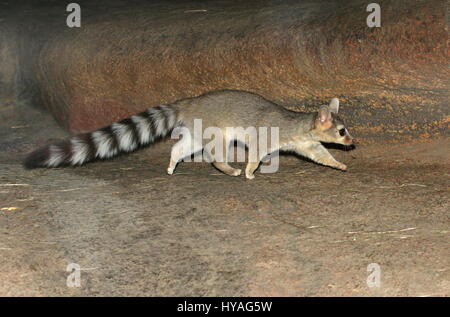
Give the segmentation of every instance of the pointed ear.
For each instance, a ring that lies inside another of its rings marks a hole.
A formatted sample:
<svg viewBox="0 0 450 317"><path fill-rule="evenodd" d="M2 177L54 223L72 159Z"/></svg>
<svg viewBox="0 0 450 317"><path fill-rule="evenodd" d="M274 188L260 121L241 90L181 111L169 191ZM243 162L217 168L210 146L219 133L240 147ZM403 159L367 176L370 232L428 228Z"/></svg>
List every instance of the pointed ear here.
<svg viewBox="0 0 450 317"><path fill-rule="evenodd" d="M339 99L337 98L332 98L329 105L329 110L334 113L337 114L339 109Z"/></svg>
<svg viewBox="0 0 450 317"><path fill-rule="evenodd" d="M329 106L323 105L325 106L321 106L318 112L318 121L322 124L330 120L331 119L331 115L330 111Z"/></svg>

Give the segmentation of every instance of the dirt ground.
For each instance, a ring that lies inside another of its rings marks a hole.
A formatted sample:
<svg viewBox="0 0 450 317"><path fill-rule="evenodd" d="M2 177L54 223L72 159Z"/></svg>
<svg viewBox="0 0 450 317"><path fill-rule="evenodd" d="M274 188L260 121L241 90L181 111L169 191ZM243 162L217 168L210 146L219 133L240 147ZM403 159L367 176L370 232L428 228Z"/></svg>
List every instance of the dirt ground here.
<svg viewBox="0 0 450 317"><path fill-rule="evenodd" d="M49 138L59 138L67 134L47 115L28 109L26 119L19 116L2 117L0 125L0 296L19 296L318 296L448 296L450 292L449 249L449 214L450 138L408 144L366 145L349 152L332 150L333 154L349 166L349 172L343 172L320 166L293 156L281 156L278 174L260 174L252 181L222 175L207 163L181 163L173 176L165 175L171 143L167 142L110 161L98 162L76 168L24 171L19 163L23 155ZM68 263L80 265L81 288L69 288L66 284ZM379 264L381 272L381 286L371 288L366 284L370 263Z"/></svg>

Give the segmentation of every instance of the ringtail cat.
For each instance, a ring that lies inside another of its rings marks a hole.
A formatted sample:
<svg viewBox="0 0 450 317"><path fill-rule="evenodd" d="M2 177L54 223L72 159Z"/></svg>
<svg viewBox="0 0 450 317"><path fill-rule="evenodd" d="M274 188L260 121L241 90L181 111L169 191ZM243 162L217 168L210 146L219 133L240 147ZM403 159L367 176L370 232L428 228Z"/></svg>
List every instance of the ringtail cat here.
<svg viewBox="0 0 450 317"><path fill-rule="evenodd" d="M256 94L244 91L232 90L222 90L207 93L197 97L178 100L171 104L157 106L95 131L73 136L68 139L42 147L29 154L24 161L24 167L28 169L42 167L76 166L98 159L109 159L123 152L130 152L169 136L176 127L186 128L193 133L195 119L201 119L203 128L210 126L223 130L223 143L228 150L237 140L249 147L259 143L237 135L227 135L225 127L279 127L279 141L276 148L268 147L266 153L258 153L258 159L248 162L245 169L246 179L253 179L255 172L264 156L278 150L295 152L321 164L345 171L347 167L333 158L321 142L353 145L353 139L338 114L340 100L333 98L329 104L320 107L317 112L311 113L292 112ZM171 176L176 166L182 159L202 150L204 146L202 140L184 136L172 147L169 165L167 171ZM242 171L230 166L226 159L211 161L215 167L226 174L237 177Z"/></svg>

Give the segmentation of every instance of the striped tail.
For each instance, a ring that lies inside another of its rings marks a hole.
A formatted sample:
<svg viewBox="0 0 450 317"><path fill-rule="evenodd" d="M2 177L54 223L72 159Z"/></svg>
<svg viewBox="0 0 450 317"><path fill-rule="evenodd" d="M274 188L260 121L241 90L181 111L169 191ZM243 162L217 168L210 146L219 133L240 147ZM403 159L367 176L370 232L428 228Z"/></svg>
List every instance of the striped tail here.
<svg viewBox="0 0 450 317"><path fill-rule="evenodd" d="M75 166L83 164L96 159L107 159L115 156L122 152L131 152L143 146L153 143L159 139L166 137L173 129L181 124L178 115L178 111L172 107L165 105L149 108L147 110L93 132L77 135L65 140L45 146L34 151L27 156L23 164L25 168L29 169L41 167L56 167L70 165Z"/></svg>

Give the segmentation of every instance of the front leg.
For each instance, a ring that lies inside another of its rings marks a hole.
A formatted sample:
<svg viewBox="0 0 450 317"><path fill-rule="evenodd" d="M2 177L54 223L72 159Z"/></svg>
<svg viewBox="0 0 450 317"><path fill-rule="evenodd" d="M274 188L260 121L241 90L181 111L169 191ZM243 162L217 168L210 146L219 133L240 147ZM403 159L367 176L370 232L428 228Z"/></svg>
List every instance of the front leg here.
<svg viewBox="0 0 450 317"><path fill-rule="evenodd" d="M245 175L247 179L253 179L255 178L254 173L259 166L260 162L253 162L249 161L247 165L245 171Z"/></svg>
<svg viewBox="0 0 450 317"><path fill-rule="evenodd" d="M345 171L347 168L346 164L341 163L334 159L334 158L320 142L315 142L307 144L296 146L295 151L300 154L318 163Z"/></svg>

